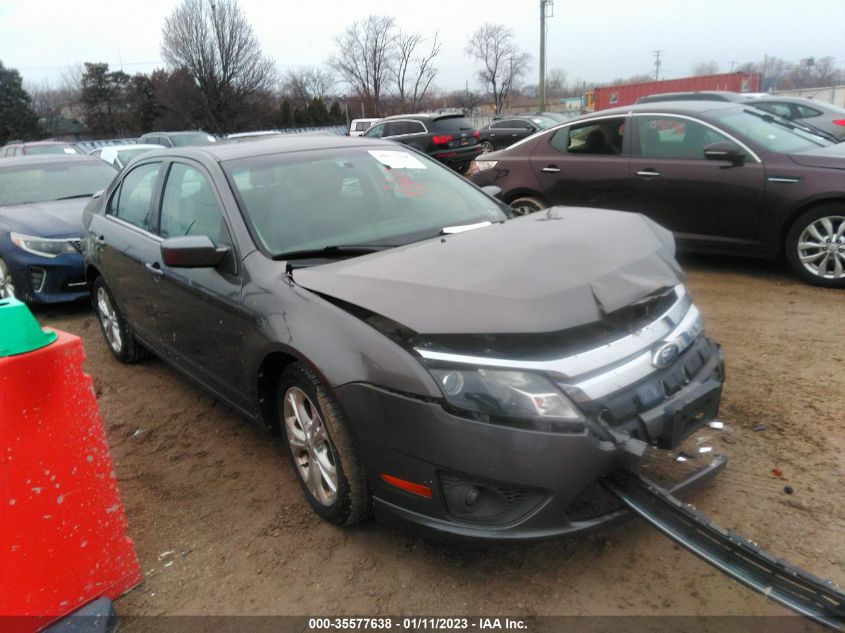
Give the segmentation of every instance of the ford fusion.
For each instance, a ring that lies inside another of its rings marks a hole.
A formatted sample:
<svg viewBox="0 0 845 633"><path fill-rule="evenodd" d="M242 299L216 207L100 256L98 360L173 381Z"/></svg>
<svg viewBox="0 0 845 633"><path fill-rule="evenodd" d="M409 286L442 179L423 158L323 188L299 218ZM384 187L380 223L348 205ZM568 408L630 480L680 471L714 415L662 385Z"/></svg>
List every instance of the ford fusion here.
<svg viewBox="0 0 845 633"><path fill-rule="evenodd" d="M90 202L84 216L86 274L107 345L119 361L135 362L151 350L255 422L279 429L305 495L317 514L342 526L359 522L374 509L445 533L490 539L528 539L571 534L607 525L619 513L580 518L568 511L602 477L622 468L636 472L647 445L669 450L717 414L723 381L723 361L717 345L703 333L701 318L682 282L671 234L640 214L567 207L509 220L502 203L424 155L397 144L366 139L310 137L154 151L135 159L105 192Z"/></svg>
<svg viewBox="0 0 845 633"><path fill-rule="evenodd" d="M81 245L81 219L84 206L93 193L106 187L116 175L115 169L99 160L75 155L44 155L10 158L0 163L0 299L14 296L29 303L51 303L76 300L87 296Z"/></svg>

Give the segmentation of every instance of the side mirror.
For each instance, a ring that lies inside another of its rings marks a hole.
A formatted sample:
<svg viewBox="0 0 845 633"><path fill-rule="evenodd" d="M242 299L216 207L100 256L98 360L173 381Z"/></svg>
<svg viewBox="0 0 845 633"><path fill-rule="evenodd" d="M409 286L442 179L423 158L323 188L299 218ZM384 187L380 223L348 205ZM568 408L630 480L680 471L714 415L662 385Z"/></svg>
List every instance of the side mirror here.
<svg viewBox="0 0 845 633"><path fill-rule="evenodd" d="M174 237L163 240L160 247L163 261L166 266L178 268L213 268L218 266L226 256L230 249L225 246L216 246L208 236L196 236Z"/></svg>
<svg viewBox="0 0 845 633"><path fill-rule="evenodd" d="M705 158L711 160L718 160L730 162L733 165L738 165L742 163L747 156L736 144L726 141L721 141L706 146L703 151Z"/></svg>
<svg viewBox="0 0 845 633"><path fill-rule="evenodd" d="M487 195L494 198L498 198L502 192L502 190L500 187L493 185L482 186L481 188Z"/></svg>

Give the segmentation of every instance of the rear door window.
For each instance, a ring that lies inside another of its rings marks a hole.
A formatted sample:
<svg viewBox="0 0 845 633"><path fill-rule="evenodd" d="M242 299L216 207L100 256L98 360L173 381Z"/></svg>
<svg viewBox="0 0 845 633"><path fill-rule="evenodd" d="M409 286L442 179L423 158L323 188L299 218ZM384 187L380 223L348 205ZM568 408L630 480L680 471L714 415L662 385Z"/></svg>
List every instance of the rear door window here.
<svg viewBox="0 0 845 633"><path fill-rule="evenodd" d="M559 129L552 137L550 142L551 146L562 153L571 154L600 155L622 155L625 130L625 117L619 117L592 122L588 122Z"/></svg>
<svg viewBox="0 0 845 633"><path fill-rule="evenodd" d="M161 169L161 163L150 163L138 167L130 171L113 194L108 207L108 213L130 224L148 231L152 230L151 223L152 198L159 173Z"/></svg>

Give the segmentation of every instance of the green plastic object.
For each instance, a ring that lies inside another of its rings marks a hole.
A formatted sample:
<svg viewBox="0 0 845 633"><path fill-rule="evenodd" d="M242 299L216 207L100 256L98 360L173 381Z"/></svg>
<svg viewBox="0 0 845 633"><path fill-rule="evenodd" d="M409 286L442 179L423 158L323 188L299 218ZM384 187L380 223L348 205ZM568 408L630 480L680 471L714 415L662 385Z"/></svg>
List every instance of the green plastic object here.
<svg viewBox="0 0 845 633"><path fill-rule="evenodd" d="M57 338L57 334L52 331L42 329L26 304L14 298L0 299L0 357L5 357L27 353L44 347L54 342Z"/></svg>

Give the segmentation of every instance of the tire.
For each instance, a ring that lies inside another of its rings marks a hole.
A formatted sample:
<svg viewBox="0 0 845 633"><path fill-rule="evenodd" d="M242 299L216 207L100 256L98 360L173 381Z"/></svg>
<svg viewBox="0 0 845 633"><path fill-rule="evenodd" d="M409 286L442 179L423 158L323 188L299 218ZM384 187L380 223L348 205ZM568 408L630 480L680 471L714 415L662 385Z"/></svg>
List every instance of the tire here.
<svg viewBox="0 0 845 633"><path fill-rule="evenodd" d="M510 206L514 216L519 216L528 215L545 209L548 206L540 200L536 198L528 196L523 196L517 198L510 202Z"/></svg>
<svg viewBox="0 0 845 633"><path fill-rule="evenodd" d="M291 464L308 502L319 516L339 526L351 526L367 518L370 512L371 498L363 467L359 460L348 422L338 404L313 371L298 362L286 368L279 380L277 404L277 412Z"/></svg>
<svg viewBox="0 0 845 633"><path fill-rule="evenodd" d="M482 148L482 154L493 152L495 149L492 143L488 140L483 140L480 144Z"/></svg>
<svg viewBox="0 0 845 633"><path fill-rule="evenodd" d="M830 288L845 288L845 204L832 203L820 205L807 211L797 218L788 231L785 241L785 252L787 261L795 274L807 283Z"/></svg>
<svg viewBox="0 0 845 633"><path fill-rule="evenodd" d="M0 259L0 300L10 298L15 298L15 288L13 279L7 265L1 257Z"/></svg>
<svg viewBox="0 0 845 633"><path fill-rule="evenodd" d="M148 351L135 338L130 327L116 305L113 296L101 277L97 277L92 286L92 302L105 340L109 349L118 361L127 364L137 363L147 357Z"/></svg>

